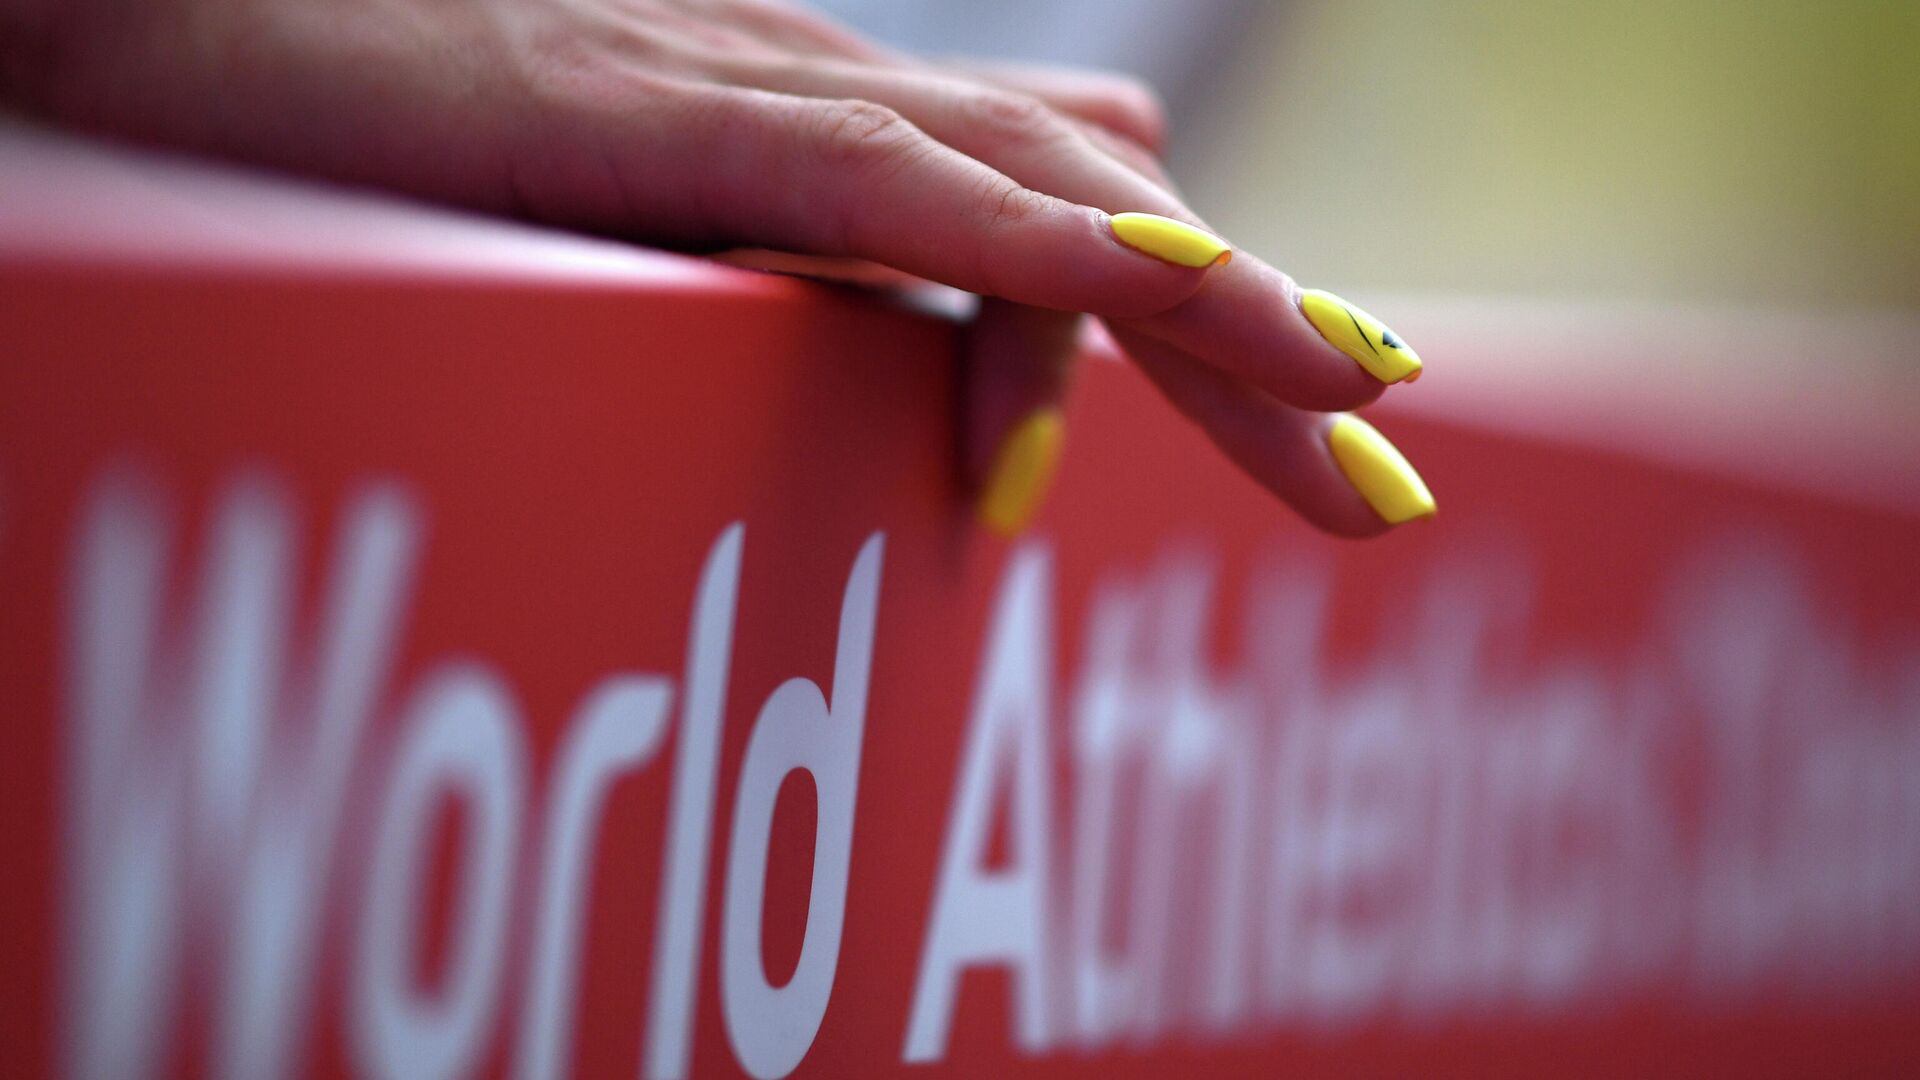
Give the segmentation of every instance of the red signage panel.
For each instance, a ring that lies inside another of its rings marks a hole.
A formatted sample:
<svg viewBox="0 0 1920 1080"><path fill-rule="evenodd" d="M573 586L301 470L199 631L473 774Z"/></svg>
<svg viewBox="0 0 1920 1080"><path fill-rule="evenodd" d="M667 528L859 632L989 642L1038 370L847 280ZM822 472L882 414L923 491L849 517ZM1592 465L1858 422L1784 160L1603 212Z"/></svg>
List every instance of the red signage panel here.
<svg viewBox="0 0 1920 1080"><path fill-rule="evenodd" d="M11 1072L69 1076L1308 1075L1856 1075L1912 1072L1920 1054L1920 513L1450 419L1383 410L1383 424L1435 488L1442 516L1369 544L1322 539L1259 493L1123 365L1093 360L1075 391L1059 487L1033 531L1009 544L977 529L953 473L954 333L948 323L819 286L689 265L644 279L29 257L0 262L8 345L0 373L0 668L6 708L4 1033Z"/></svg>

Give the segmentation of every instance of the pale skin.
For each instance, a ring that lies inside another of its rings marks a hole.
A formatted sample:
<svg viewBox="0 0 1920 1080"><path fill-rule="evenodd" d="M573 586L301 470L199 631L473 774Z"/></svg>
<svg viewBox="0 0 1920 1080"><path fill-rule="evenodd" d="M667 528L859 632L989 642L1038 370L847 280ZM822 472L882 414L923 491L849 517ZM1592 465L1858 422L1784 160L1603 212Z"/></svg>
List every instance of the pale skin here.
<svg viewBox="0 0 1920 1080"><path fill-rule="evenodd" d="M970 336L961 469L977 485L1013 424L1064 394L1079 315L1095 315L1174 406L1204 428L1231 459L1315 526L1342 536L1372 536L1388 528L1337 469L1324 442L1333 413L1370 403L1384 387L1321 336L1298 310L1299 289L1288 276L1243 250L1215 268L1176 267L1117 242L1106 215L1140 210L1208 227L1183 201L1158 162L1165 120L1151 91L1121 76L1075 70L957 65L895 53L798 6L759 0L0 0L0 91L20 107L77 127L394 190L459 205L696 252L746 246L865 260L982 295Z"/></svg>

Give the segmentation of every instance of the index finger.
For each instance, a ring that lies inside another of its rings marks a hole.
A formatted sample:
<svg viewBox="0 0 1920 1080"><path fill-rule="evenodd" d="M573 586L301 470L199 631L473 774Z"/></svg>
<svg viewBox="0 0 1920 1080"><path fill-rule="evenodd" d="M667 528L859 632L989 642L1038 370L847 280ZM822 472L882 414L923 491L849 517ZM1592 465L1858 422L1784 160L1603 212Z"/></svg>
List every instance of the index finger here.
<svg viewBox="0 0 1920 1080"><path fill-rule="evenodd" d="M1023 186L999 171L934 139L892 109L863 100L812 98L734 87L674 86L652 89L659 107L596 118L587 150L612 158L616 196L605 200L606 226L690 244L775 246L806 253L864 258L955 287L1035 306L1118 317L1146 315L1172 307L1195 294L1213 261L1188 258L1176 245L1157 245L1121 235L1129 219ZM1224 244L1186 225L1166 223L1194 244Z"/></svg>

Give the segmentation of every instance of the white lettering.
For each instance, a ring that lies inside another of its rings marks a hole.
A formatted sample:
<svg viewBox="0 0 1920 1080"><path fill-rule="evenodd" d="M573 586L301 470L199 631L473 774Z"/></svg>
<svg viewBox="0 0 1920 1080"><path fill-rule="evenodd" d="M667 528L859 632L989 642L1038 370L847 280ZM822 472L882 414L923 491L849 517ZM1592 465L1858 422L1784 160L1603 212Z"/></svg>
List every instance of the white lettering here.
<svg viewBox="0 0 1920 1080"><path fill-rule="evenodd" d="M1036 1052L1049 1045L1050 965L1047 948L1052 766L1048 743L1049 690L1052 667L1049 564L1043 549L1027 546L1013 554L989 632L983 676L971 715L902 1055L907 1062L937 1062L944 1054L961 976L968 967L991 964L1009 966L1014 973L1015 1042L1023 1051ZM997 777L1010 764L1013 770L1009 865L1001 871L984 870Z"/></svg>
<svg viewBox="0 0 1920 1080"><path fill-rule="evenodd" d="M449 667L424 682L408 715L377 827L349 996L350 1030L361 1071L393 1080L439 1080L470 1074L479 1065L499 995L513 866L524 796L525 756L519 719L504 686L483 668L467 665ZM459 889L444 986L430 998L415 992L421 880L430 866L435 804L446 793L469 803Z"/></svg>
<svg viewBox="0 0 1920 1080"><path fill-rule="evenodd" d="M722 998L728 1038L743 1069L756 1078L784 1077L799 1064L814 1040L826 1008L838 962L845 910L858 779L882 565L883 537L876 533L862 547L847 581L843 599L830 707L814 681L790 678L771 694L759 714L742 767L733 816L723 916ZM761 932L766 868L777 793L787 774L801 768L813 776L817 808L810 898L802 946L795 971L783 987L769 985L762 960Z"/></svg>
<svg viewBox="0 0 1920 1080"><path fill-rule="evenodd" d="M598 822L615 777L649 763L665 735L671 690L669 681L658 676L622 675L607 678L583 701L559 753L550 798L530 980L522 1013L515 1074L521 1080L548 1080L565 1074L565 1055L571 1038L580 928L583 920Z"/></svg>
<svg viewBox="0 0 1920 1080"><path fill-rule="evenodd" d="M745 527L734 522L715 540L703 567L694 603L683 695L653 958L650 1012L642 1066L647 1080L678 1080L687 1074L701 939L720 734L724 712Z"/></svg>

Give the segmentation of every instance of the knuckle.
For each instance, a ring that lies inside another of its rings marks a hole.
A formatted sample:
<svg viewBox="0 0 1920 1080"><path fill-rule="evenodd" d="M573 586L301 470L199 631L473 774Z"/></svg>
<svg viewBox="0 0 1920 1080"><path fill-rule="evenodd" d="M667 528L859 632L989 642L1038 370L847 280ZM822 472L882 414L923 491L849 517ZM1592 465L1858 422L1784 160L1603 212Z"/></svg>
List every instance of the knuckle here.
<svg viewBox="0 0 1920 1080"><path fill-rule="evenodd" d="M856 170L863 170L899 161L920 139L918 130L902 116L890 108L866 101L833 101L822 109L817 129L817 143L822 155L832 167Z"/></svg>
<svg viewBox="0 0 1920 1080"><path fill-rule="evenodd" d="M1067 133L1066 123L1052 108L1037 98L1020 94L995 91L983 91L966 96L962 104L962 119L972 128L999 144L1019 146L1056 141Z"/></svg>
<svg viewBox="0 0 1920 1080"><path fill-rule="evenodd" d="M1007 262L995 255L1003 249L993 241L995 236L1017 228L1041 212L1043 197L1002 177L982 185L978 192L977 215L971 221L969 251L971 281L964 287L988 296L1013 296L1007 276L1009 269Z"/></svg>
<svg viewBox="0 0 1920 1080"><path fill-rule="evenodd" d="M990 229L1016 226L1033 218L1040 211L1040 198L1037 193L1009 181L997 180L983 192L982 202Z"/></svg>
<svg viewBox="0 0 1920 1080"><path fill-rule="evenodd" d="M893 109L862 100L832 101L815 107L814 155L828 178L823 211L818 217L822 243L833 250L858 253L878 243L869 220L869 199L886 196L895 177L912 167L917 158L928 152L928 139L913 125Z"/></svg>

